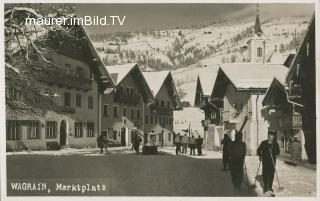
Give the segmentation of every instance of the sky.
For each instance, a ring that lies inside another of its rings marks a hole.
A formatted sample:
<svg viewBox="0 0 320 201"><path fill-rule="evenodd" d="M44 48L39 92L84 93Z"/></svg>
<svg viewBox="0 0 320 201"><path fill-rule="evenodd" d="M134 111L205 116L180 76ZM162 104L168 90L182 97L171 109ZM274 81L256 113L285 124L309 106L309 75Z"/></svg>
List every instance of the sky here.
<svg viewBox="0 0 320 201"><path fill-rule="evenodd" d="M87 26L85 27L89 34L106 33L121 31L140 31L150 29L162 30L174 28L178 26L188 26L196 24L206 24L215 21L226 21L251 19L254 20L256 13L256 4L228 4L216 3L206 4L202 3L184 4L175 4L170 4L76 4L77 12L76 10L77 15L82 17L86 15L91 16L109 16L113 15L126 16L126 18L123 26ZM314 4L305 4L301 3L297 4L277 4L265 3L263 4L259 4L260 16L261 21L276 18L296 16L305 16L309 17L313 14L314 8Z"/></svg>

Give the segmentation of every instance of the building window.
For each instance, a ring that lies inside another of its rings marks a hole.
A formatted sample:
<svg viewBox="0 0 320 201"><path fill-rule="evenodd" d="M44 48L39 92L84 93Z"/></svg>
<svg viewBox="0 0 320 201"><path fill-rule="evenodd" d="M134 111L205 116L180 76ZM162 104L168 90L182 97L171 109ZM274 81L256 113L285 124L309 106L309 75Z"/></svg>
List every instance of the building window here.
<svg viewBox="0 0 320 201"><path fill-rule="evenodd" d="M80 94L76 94L76 107L80 108L81 106L81 95Z"/></svg>
<svg viewBox="0 0 320 201"><path fill-rule="evenodd" d="M114 117L118 117L118 107L116 106L114 106L113 111Z"/></svg>
<svg viewBox="0 0 320 201"><path fill-rule="evenodd" d="M149 119L147 114L145 117L145 123L148 124L148 121Z"/></svg>
<svg viewBox="0 0 320 201"><path fill-rule="evenodd" d="M108 116L108 104L104 104L103 109L103 114L104 116Z"/></svg>
<svg viewBox="0 0 320 201"><path fill-rule="evenodd" d="M126 88L126 95L129 96L130 92L130 88Z"/></svg>
<svg viewBox="0 0 320 201"><path fill-rule="evenodd" d="M133 96L134 94L134 89L132 88L130 88L130 95Z"/></svg>
<svg viewBox="0 0 320 201"><path fill-rule="evenodd" d="M81 67L77 66L76 69L76 77L79 78L83 78L83 69Z"/></svg>
<svg viewBox="0 0 320 201"><path fill-rule="evenodd" d="M168 124L171 125L173 125L173 122L171 118L168 119Z"/></svg>
<svg viewBox="0 0 320 201"><path fill-rule="evenodd" d="M161 107L164 107L165 103L162 99L161 103Z"/></svg>
<svg viewBox="0 0 320 201"><path fill-rule="evenodd" d="M159 117L155 116L155 124L159 123L158 122L158 118Z"/></svg>
<svg viewBox="0 0 320 201"><path fill-rule="evenodd" d="M262 49L263 48L259 47L257 49L257 57L262 57Z"/></svg>
<svg viewBox="0 0 320 201"><path fill-rule="evenodd" d="M158 106L159 104L159 100L157 98L155 101L155 105Z"/></svg>
<svg viewBox="0 0 320 201"><path fill-rule="evenodd" d="M131 109L131 119L134 119L135 117L134 109Z"/></svg>
<svg viewBox="0 0 320 201"><path fill-rule="evenodd" d="M46 124L46 139L53 139L57 137L57 122L53 121L47 121Z"/></svg>
<svg viewBox="0 0 320 201"><path fill-rule="evenodd" d="M79 137L77 138L82 137L83 137L83 122L75 122L74 126L75 128L75 137Z"/></svg>
<svg viewBox="0 0 320 201"><path fill-rule="evenodd" d="M151 114L150 119L150 124L153 124L153 116Z"/></svg>
<svg viewBox="0 0 320 201"><path fill-rule="evenodd" d="M94 122L87 122L87 137L94 137Z"/></svg>
<svg viewBox="0 0 320 201"><path fill-rule="evenodd" d="M71 65L69 64L65 64L65 74L70 76L71 74L72 76L72 72Z"/></svg>
<svg viewBox="0 0 320 201"><path fill-rule="evenodd" d="M139 108L137 111L137 119L140 120L141 118L141 114Z"/></svg>
<svg viewBox="0 0 320 201"><path fill-rule="evenodd" d="M21 128L20 121L16 120L8 120L7 123L7 133L6 131L7 140L20 140L21 138Z"/></svg>
<svg viewBox="0 0 320 201"><path fill-rule="evenodd" d="M40 122L38 121L28 121L27 126L27 133L28 139L40 139Z"/></svg>
<svg viewBox="0 0 320 201"><path fill-rule="evenodd" d="M167 103L167 108L171 108L169 107L171 106L169 100Z"/></svg>
<svg viewBox="0 0 320 201"><path fill-rule="evenodd" d="M93 98L94 97L90 96L88 98L88 109L93 109Z"/></svg>
<svg viewBox="0 0 320 201"><path fill-rule="evenodd" d="M65 92L64 95L64 106L71 106L71 94L69 92Z"/></svg>
<svg viewBox="0 0 320 201"><path fill-rule="evenodd" d="M127 109L125 108L123 108L123 112L122 113L123 117L127 117Z"/></svg>

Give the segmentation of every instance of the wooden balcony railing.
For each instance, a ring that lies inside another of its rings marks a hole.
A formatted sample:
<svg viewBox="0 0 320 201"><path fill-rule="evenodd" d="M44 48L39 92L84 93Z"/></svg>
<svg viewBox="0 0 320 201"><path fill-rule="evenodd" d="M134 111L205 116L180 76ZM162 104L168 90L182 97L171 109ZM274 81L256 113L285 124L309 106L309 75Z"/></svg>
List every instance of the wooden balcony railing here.
<svg viewBox="0 0 320 201"><path fill-rule="evenodd" d="M44 72L39 73L38 78L39 81L41 81L45 82L49 84L56 84L60 86L64 86L68 88L74 88L87 91L92 89L92 81L89 79L78 77L71 75L66 75L64 71L59 69L55 70L53 70L49 72L46 73Z"/></svg>
<svg viewBox="0 0 320 201"><path fill-rule="evenodd" d="M163 107L152 104L150 107L150 108L153 113L160 114L170 114L172 113L174 109L170 107Z"/></svg>
<svg viewBox="0 0 320 201"><path fill-rule="evenodd" d="M120 92L116 92L114 95L114 101L120 103L122 103L130 105L137 105L140 101L140 96L137 94L131 94L127 95L127 94Z"/></svg>

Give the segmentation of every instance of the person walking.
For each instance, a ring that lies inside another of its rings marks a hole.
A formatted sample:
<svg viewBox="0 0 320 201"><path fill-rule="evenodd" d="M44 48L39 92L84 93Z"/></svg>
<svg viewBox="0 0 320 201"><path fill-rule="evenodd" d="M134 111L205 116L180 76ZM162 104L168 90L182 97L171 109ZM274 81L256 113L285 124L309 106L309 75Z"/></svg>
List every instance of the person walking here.
<svg viewBox="0 0 320 201"><path fill-rule="evenodd" d="M178 155L180 151L181 142L180 133L177 133L179 134L175 136L175 140L176 150L176 155Z"/></svg>
<svg viewBox="0 0 320 201"><path fill-rule="evenodd" d="M131 150L134 150L134 141L137 134L137 129L134 127L131 132L131 141L132 147L131 145Z"/></svg>
<svg viewBox="0 0 320 201"><path fill-rule="evenodd" d="M181 141L182 149L182 154L187 154L188 141L189 141L187 134L186 134L182 137Z"/></svg>
<svg viewBox="0 0 320 201"><path fill-rule="evenodd" d="M228 149L228 153L230 162L230 166L232 183L235 189L235 190L240 191L241 189L241 185L243 182L243 168L245 159L246 151L246 145L242 140L242 134L243 133L239 132L235 135L235 141L233 141L229 144Z"/></svg>
<svg viewBox="0 0 320 201"><path fill-rule="evenodd" d="M142 138L140 137L138 133L137 133L134 138L133 145L134 149L136 152L136 154L139 154L139 149L141 141L142 143Z"/></svg>
<svg viewBox="0 0 320 201"><path fill-rule="evenodd" d="M198 135L198 139L196 141L197 148L198 156L202 156L202 148L203 140L200 135Z"/></svg>
<svg viewBox="0 0 320 201"><path fill-rule="evenodd" d="M107 152L107 145L108 141L107 136L106 134L102 134L97 138L97 142L99 149L100 147L100 154L103 154L103 149L105 148L106 150L106 154Z"/></svg>
<svg viewBox="0 0 320 201"><path fill-rule="evenodd" d="M224 134L224 137L222 141L221 140L222 149L222 153L223 169L221 170L226 171L229 169L230 169L229 160L228 152L227 150L229 149L227 149L229 145L231 142L231 140L229 136L227 135L229 134Z"/></svg>
<svg viewBox="0 0 320 201"><path fill-rule="evenodd" d="M280 151L279 146L275 139L275 133L269 131L268 134L268 139L263 141L262 141L257 150L257 155L259 156L259 160L262 161L262 169L263 185L263 191L264 193L273 192L272 186L274 177L276 162L276 155L279 155Z"/></svg>
<svg viewBox="0 0 320 201"><path fill-rule="evenodd" d="M298 141L297 137L294 137L291 145L291 151L290 149L291 155L291 159L293 162L296 167L298 163L299 162L301 161L301 157L302 149L300 141Z"/></svg>
<svg viewBox="0 0 320 201"><path fill-rule="evenodd" d="M192 134L192 136L190 140L189 147L190 145L190 155L195 155L195 152L196 140Z"/></svg>

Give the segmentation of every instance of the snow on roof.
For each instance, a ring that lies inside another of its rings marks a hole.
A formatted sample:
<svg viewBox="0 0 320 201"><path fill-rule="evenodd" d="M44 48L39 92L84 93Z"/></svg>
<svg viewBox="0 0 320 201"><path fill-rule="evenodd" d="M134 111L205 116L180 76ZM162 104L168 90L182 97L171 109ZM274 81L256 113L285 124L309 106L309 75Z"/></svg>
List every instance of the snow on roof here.
<svg viewBox="0 0 320 201"><path fill-rule="evenodd" d="M195 81L191 81L193 82L189 82L182 85L178 87L178 92L180 88L185 94L185 96L180 99L182 103L183 102L189 102L190 104L190 105L194 106L195 102L196 88L197 82Z"/></svg>
<svg viewBox="0 0 320 201"><path fill-rule="evenodd" d="M219 67L218 65L213 65L211 66L210 66L199 69L198 74L199 72L199 77L201 85L203 92L204 95L206 95L210 96L212 92L215 82L216 78L218 73Z"/></svg>
<svg viewBox="0 0 320 201"><path fill-rule="evenodd" d="M166 70L166 71L148 72L143 72L143 75L149 86L154 96L156 96L159 91L161 88L165 80L169 74L171 72Z"/></svg>
<svg viewBox="0 0 320 201"><path fill-rule="evenodd" d="M274 78L277 78L280 82L284 82L288 71L288 69L286 66L277 64L263 64L241 63L235 63L231 64L222 64L220 68L226 75L234 85L235 87L239 89L268 88Z"/></svg>
<svg viewBox="0 0 320 201"><path fill-rule="evenodd" d="M288 56L277 51L273 51L273 53L272 51L268 57L267 56L267 61L266 61L267 63L276 64L284 64L284 63L286 60Z"/></svg>
<svg viewBox="0 0 320 201"><path fill-rule="evenodd" d="M110 75L112 79L116 86L117 85L129 74L129 72L138 64L134 63L127 63L129 64L125 64L110 66L105 66L105 67L107 71Z"/></svg>

